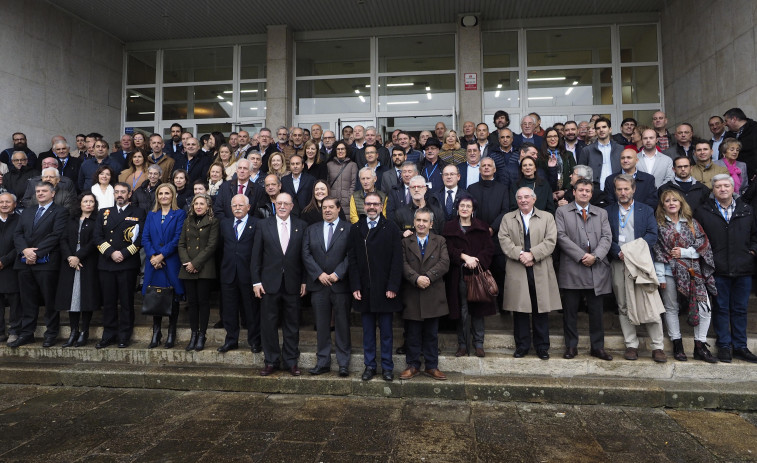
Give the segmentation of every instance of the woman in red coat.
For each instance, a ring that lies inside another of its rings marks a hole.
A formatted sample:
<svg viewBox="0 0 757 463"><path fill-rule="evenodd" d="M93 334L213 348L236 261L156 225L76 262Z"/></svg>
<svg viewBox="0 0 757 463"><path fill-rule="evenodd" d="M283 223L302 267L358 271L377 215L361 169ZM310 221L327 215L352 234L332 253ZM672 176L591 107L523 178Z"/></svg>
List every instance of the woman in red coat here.
<svg viewBox="0 0 757 463"><path fill-rule="evenodd" d="M458 349L455 355L458 357L468 355L468 337L472 336L476 356L484 358L484 317L497 313L495 298L485 302L469 302L463 274L472 274L479 264L483 270L489 270L495 250L489 230L489 225L473 216L477 205L474 198L465 195L457 200L458 220L451 220L446 223L443 234L447 241L450 264L446 288L450 319L458 320ZM470 333L466 333L466 321L470 318Z"/></svg>

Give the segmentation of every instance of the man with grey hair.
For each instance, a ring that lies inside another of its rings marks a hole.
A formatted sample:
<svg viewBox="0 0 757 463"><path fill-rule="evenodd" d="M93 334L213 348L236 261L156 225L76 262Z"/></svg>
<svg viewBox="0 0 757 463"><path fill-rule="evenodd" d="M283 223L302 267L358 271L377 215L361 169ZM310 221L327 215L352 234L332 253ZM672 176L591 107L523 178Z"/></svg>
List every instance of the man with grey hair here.
<svg viewBox="0 0 757 463"><path fill-rule="evenodd" d="M409 189L411 197L411 202L397 209L394 214L394 221L403 233L403 237L409 236L415 232L414 226L415 224L414 216L416 211L421 208L427 208L433 212L434 216L438 218L431 226L431 232L441 235L444 222L444 211L431 194L428 189L426 179L420 175L416 175L409 180Z"/></svg>
<svg viewBox="0 0 757 463"><path fill-rule="evenodd" d="M521 145L525 142L532 143L538 150L543 142L543 138L535 133L537 125L535 118L530 115L525 115L521 121L521 126L522 134L516 134L513 139L513 146L515 150L519 150Z"/></svg>
<svg viewBox="0 0 757 463"><path fill-rule="evenodd" d="M372 126L365 127L365 144L359 149L353 150L355 162L360 166L366 165L365 154L365 150L370 146L374 146L376 149L380 165L388 168L391 164L391 158L389 150L382 145L377 140L378 133L376 128Z"/></svg>
<svg viewBox="0 0 757 463"><path fill-rule="evenodd" d="M353 140L351 145L354 151L361 149L365 146L365 130L364 126L360 125L355 125L353 129Z"/></svg>
<svg viewBox="0 0 757 463"><path fill-rule="evenodd" d="M575 165L570 177L570 182L566 189L555 192L554 196L557 201L558 207L571 203L575 200L574 192L573 188L577 180L582 179L593 181L593 168L583 165ZM609 201L604 191L595 184L592 193L590 204L601 208L605 208L609 205Z"/></svg>
<svg viewBox="0 0 757 463"><path fill-rule="evenodd" d="M162 168L157 164L152 164L147 169L147 179L138 187L132 192L131 200L131 204L142 209L147 213L151 210L155 203L156 197L156 191L161 182L162 172Z"/></svg>
<svg viewBox="0 0 757 463"><path fill-rule="evenodd" d="M712 179L713 191L711 197L693 213L695 218L701 225L710 241L714 256L717 294L713 299L713 314L712 319L717 337L716 344L718 349L717 356L721 362L731 363L733 357L757 364L757 357L747 348L747 307L752 284L752 278L755 272L755 256L757 256L757 225L752 207L734 194L734 180L729 174L717 174Z"/></svg>
<svg viewBox="0 0 757 463"><path fill-rule="evenodd" d="M320 151L322 161L326 162L330 158L332 154L333 148L336 142L336 138L334 132L330 130L328 130L323 133L322 144Z"/></svg>
<svg viewBox="0 0 757 463"><path fill-rule="evenodd" d="M76 187L76 183L78 180L78 174L83 161L79 158L72 157L70 154L70 148L67 142L64 139L53 144L52 150L58 162L58 168L62 176L70 180L73 186Z"/></svg>
<svg viewBox="0 0 757 463"><path fill-rule="evenodd" d="M13 236L19 220L20 215L13 213L16 206L16 197L11 193L5 192L0 194L0 342L6 342L12 343L17 340L21 327L22 310L20 301L19 284L14 264L16 253ZM5 315L6 304L10 308L9 319L9 328L6 336Z"/></svg>
<svg viewBox="0 0 757 463"><path fill-rule="evenodd" d="M213 210L215 215L219 220L233 216L232 211L230 206L231 200L235 195L240 194L247 196L251 205L257 205L265 195L263 188L258 184L254 182L250 179L252 165L250 160L246 159L241 159L237 161L236 173L238 178L225 181L219 188L219 191L213 205Z"/></svg>
<svg viewBox="0 0 757 463"><path fill-rule="evenodd" d="M279 126L276 130L276 146L277 150L283 153L289 141L289 129L284 126Z"/></svg>
<svg viewBox="0 0 757 463"><path fill-rule="evenodd" d="M213 161L210 156L203 155L200 151L200 143L195 137L188 137L183 144L183 151L173 155L174 159L173 172L180 169L187 171L187 182L190 186L197 180L201 179L205 180L210 165Z"/></svg>
<svg viewBox="0 0 757 463"><path fill-rule="evenodd" d="M57 168L50 166L42 169L41 175L33 178L28 182L28 186L20 205L24 208L36 207L38 204L35 192L35 187L40 181L50 183L54 188L55 193L54 198L54 203L65 208L70 213L74 213L78 206L76 199L76 193L70 180L68 186L64 186L59 172ZM58 162L53 158L46 158L42 160L43 165L47 161Z"/></svg>
<svg viewBox="0 0 757 463"><path fill-rule="evenodd" d="M38 155L38 160L41 160L45 158L54 156L54 151L53 149L55 144L59 142L66 142L66 138L61 135L56 135L51 138L51 147L49 150L42 152Z"/></svg>
<svg viewBox="0 0 757 463"><path fill-rule="evenodd" d="M412 198L410 188L410 180L414 177L418 175L418 169L416 164L411 161L405 161L400 168L401 181L392 186L387 193L387 200L386 215L389 220L394 220L395 211L404 206L412 203ZM396 150L393 147L393 152ZM398 147L400 151L402 149Z"/></svg>

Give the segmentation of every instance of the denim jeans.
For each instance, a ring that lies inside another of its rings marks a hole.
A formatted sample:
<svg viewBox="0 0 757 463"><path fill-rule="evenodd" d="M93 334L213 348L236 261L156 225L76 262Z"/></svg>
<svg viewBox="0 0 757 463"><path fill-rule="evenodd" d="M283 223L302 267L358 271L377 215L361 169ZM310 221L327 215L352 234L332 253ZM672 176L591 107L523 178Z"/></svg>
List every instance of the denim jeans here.
<svg viewBox="0 0 757 463"><path fill-rule="evenodd" d="M717 347L722 348L747 348L746 330L747 326L747 307L751 286L751 276L731 277L720 277L716 276L715 280L718 294L715 300L713 312L713 322L717 338Z"/></svg>

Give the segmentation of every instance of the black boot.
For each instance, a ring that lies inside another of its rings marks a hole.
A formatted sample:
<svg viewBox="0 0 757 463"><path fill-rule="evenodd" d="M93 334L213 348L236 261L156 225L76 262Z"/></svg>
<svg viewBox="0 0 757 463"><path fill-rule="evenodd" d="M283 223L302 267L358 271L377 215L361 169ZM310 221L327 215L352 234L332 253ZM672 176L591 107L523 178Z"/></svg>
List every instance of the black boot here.
<svg viewBox="0 0 757 463"><path fill-rule="evenodd" d="M672 339L673 345L674 358L678 361L687 361L687 356L686 356L682 342L682 339L677 339L673 340Z"/></svg>
<svg viewBox="0 0 757 463"><path fill-rule="evenodd" d="M76 340L75 347L81 347L86 346L88 342L89 334L88 330L84 330L86 331L81 331L77 341Z"/></svg>
<svg viewBox="0 0 757 463"><path fill-rule="evenodd" d="M706 342L696 341L695 340L694 359L702 360L708 363L718 363L718 360L711 353L708 349L708 345Z"/></svg>
<svg viewBox="0 0 757 463"><path fill-rule="evenodd" d="M159 320L156 324L154 320L153 329L153 333L151 341L147 348L151 349L156 347L161 344L162 335L161 328L161 324Z"/></svg>
<svg viewBox="0 0 757 463"><path fill-rule="evenodd" d="M197 341L195 349L198 352L203 350L205 346L206 340L206 334L203 330L198 333Z"/></svg>
<svg viewBox="0 0 757 463"><path fill-rule="evenodd" d="M179 302L175 299L172 304L172 309L171 314L169 317L169 329L167 338L164 347L167 349L173 348L175 344L176 340L176 336L177 324L179 312Z"/></svg>
<svg viewBox="0 0 757 463"><path fill-rule="evenodd" d="M191 333L191 337L189 342L185 349L187 351L195 350L198 339L198 332L196 331L192 331Z"/></svg>
<svg viewBox="0 0 757 463"><path fill-rule="evenodd" d="M70 335L68 339L62 346L64 348L73 346L78 338L80 333L79 333L78 329L72 329Z"/></svg>

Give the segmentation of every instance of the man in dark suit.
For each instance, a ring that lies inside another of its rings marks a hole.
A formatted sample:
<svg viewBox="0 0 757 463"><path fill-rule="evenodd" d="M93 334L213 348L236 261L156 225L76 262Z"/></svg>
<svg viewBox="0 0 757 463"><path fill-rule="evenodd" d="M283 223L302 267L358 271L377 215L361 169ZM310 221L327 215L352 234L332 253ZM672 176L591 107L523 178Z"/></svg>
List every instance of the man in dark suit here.
<svg viewBox="0 0 757 463"><path fill-rule="evenodd" d="M133 138L131 134L124 134L120 139L120 149L110 154L109 156L118 166L118 172L122 171L129 167L129 161L134 151Z"/></svg>
<svg viewBox="0 0 757 463"><path fill-rule="evenodd" d="M231 209L231 200L234 195L241 194L247 196L251 205L256 205L265 194L263 188L250 180L251 167L251 161L244 159L240 159L237 163L237 179L224 182L220 187L213 206L214 216L220 220L234 216Z"/></svg>
<svg viewBox="0 0 757 463"><path fill-rule="evenodd" d="M597 185L604 186L604 180L614 172L620 171L620 155L624 147L611 140L611 127L609 119L601 117L595 121L595 129L598 137L597 142L584 147L579 155L577 164L586 165L592 168L594 175L593 181Z"/></svg>
<svg viewBox="0 0 757 463"><path fill-rule="evenodd" d="M39 310L40 302L45 306L46 328L43 347L52 347L56 342L60 323L59 314L55 309L55 299L60 261L60 253L59 244L68 220L68 213L66 209L53 203L55 192L53 185L47 182L39 182L35 190L38 204L37 208L27 208L22 215L14 233L14 242L18 256L13 267L18 271L19 288L23 313L19 338L9 347L16 347L33 342Z"/></svg>
<svg viewBox="0 0 757 463"><path fill-rule="evenodd" d="M310 202L312 198L314 184L316 180L312 175L303 172L304 163L301 155L296 154L289 158L289 163L291 174L286 175L281 178L281 191L289 194L294 198L298 205L300 210L304 209Z"/></svg>
<svg viewBox="0 0 757 463"><path fill-rule="evenodd" d="M19 221L20 216L14 213L16 202L14 197L10 192L0 193L0 342L7 342L11 343L17 340L21 325L22 311L20 300L18 279L14 264L17 256L17 252L14 243L14 233ZM10 307L9 322L9 329L7 335L5 329L5 309L6 305Z"/></svg>
<svg viewBox="0 0 757 463"><path fill-rule="evenodd" d="M75 186L78 180L79 170L83 161L82 159L70 156L70 148L65 140L64 140L54 142L53 149L54 157L57 159L59 172L60 172L62 177L68 178L72 183Z"/></svg>
<svg viewBox="0 0 757 463"><path fill-rule="evenodd" d="M513 141L513 145L516 150L519 150L522 144L527 142L533 144L537 149L540 148L543 141L542 137L535 133L538 125L533 115L527 115L522 118L521 125L522 133L514 135Z"/></svg>
<svg viewBox="0 0 757 463"><path fill-rule="evenodd" d="M435 217L435 220L444 223L457 217L457 212L454 206L456 200L463 196L467 196L467 190L459 185L460 175L457 166L453 165L445 165L442 174L443 187L431 195L436 199L437 204L441 206L444 212L444 217ZM488 159L493 162L489 157Z"/></svg>
<svg viewBox="0 0 757 463"><path fill-rule="evenodd" d="M426 180L429 187L429 191L433 194L442 191L443 184L442 173L447 163L438 157L442 145L440 141L434 138L429 138L424 147L425 153L425 158L421 159L418 165L419 172Z"/></svg>
<svg viewBox="0 0 757 463"><path fill-rule="evenodd" d="M376 187L388 195L393 186L397 185L402 182L401 170L402 166L406 160L405 151L400 147L393 147L391 155L391 166L387 163L386 174L382 174L381 179L377 179Z"/></svg>
<svg viewBox="0 0 757 463"><path fill-rule="evenodd" d="M163 151L167 155L172 158L176 158L178 154L183 154L185 148L182 142L183 127L177 123L173 123L170 128L170 132L171 138L166 140L164 144ZM198 147L199 150L199 144Z"/></svg>
<svg viewBox="0 0 757 463"><path fill-rule="evenodd" d="M200 151L199 141L195 137L191 137L186 140L183 150L175 154L169 153L174 159L173 171L180 169L185 169L188 173L188 184L192 184L199 179L205 180L212 160L209 156L203 155Z"/></svg>
<svg viewBox="0 0 757 463"><path fill-rule="evenodd" d="M397 210L407 205L412 204L412 199L409 185L412 178L418 175L417 165L410 161L406 161L402 164L401 171L401 182L398 182L387 192L386 217L393 221Z"/></svg>
<svg viewBox="0 0 757 463"><path fill-rule="evenodd" d="M101 289L103 296L103 337L94 347L101 349L117 342L119 348L127 348L132 335L135 317L134 310L134 294L137 278L141 265L139 252L146 213L143 209L130 203L132 191L128 183L119 182L114 186L115 206L100 210L94 232L94 239L100 254L98 261Z"/></svg>
<svg viewBox="0 0 757 463"><path fill-rule="evenodd" d="M223 304L222 319L226 334L225 343L216 350L223 353L238 348L239 326L240 313L246 325L248 343L253 353L261 353L261 322L259 301L253 297L250 267L254 237L259 221L249 213L251 209L248 196L237 194L231 200L231 208L233 216L220 221L220 232L223 243L223 257L221 261L221 292Z"/></svg>
<svg viewBox="0 0 757 463"><path fill-rule="evenodd" d="M317 341L317 362L314 368L309 370L310 374L317 375L329 372L331 363L331 332L330 325L333 315L336 346L336 357L339 368L339 376L348 377L351 345L350 336L350 309L351 297L348 279L348 260L347 253L350 224L338 218L341 207L339 199L334 197L326 197L322 202L323 221L311 225L306 231L303 246L303 263L306 269L306 280L307 290L311 292L311 299L316 319Z"/></svg>
<svg viewBox="0 0 757 463"><path fill-rule="evenodd" d="M620 156L620 162L622 170L608 177L604 186L604 190L611 204L616 202L614 179L619 175L624 173L630 175L634 178L636 183L634 197L636 201L644 203L655 209L658 201L658 192L655 186L655 178L650 174L639 171L636 167L639 158L633 149L625 149Z"/></svg>
<svg viewBox="0 0 757 463"><path fill-rule="evenodd" d="M276 202L276 216L265 219L260 223L255 234L251 263L251 274L255 296L262 299L261 310L261 337L265 358L265 366L260 372L261 376L267 376L279 369L282 359L285 368L294 376L299 376L301 372L298 366L299 348L300 297L304 296L306 287L302 267L302 244L307 224L290 214L294 203L292 197L286 193L279 193ZM279 310L282 310L283 358L278 336Z"/></svg>
<svg viewBox="0 0 757 463"><path fill-rule="evenodd" d="M479 181L480 177L480 166L481 154L477 144L470 144L466 149L466 162L457 165L460 176L459 185L467 189L472 185Z"/></svg>

